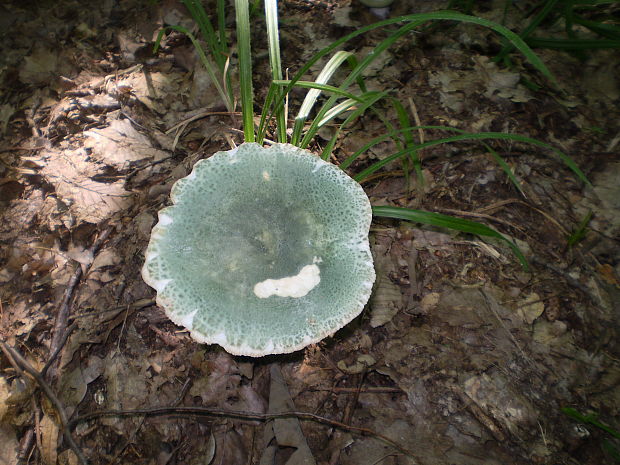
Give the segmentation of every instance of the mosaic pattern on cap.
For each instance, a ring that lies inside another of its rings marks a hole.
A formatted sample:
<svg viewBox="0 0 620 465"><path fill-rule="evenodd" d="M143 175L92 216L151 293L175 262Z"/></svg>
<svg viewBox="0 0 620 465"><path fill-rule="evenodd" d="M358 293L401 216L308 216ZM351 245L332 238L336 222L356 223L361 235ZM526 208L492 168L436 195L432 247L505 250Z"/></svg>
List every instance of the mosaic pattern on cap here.
<svg viewBox="0 0 620 465"><path fill-rule="evenodd" d="M199 342L219 344L232 354L255 356L292 352L331 335L358 315L368 300L375 277L368 237L372 215L369 201L361 186L337 167L299 148L282 143L265 149L257 144L246 143L231 151L220 152L196 164L191 174L174 185L171 195L173 205L159 211L159 221L153 229L142 273L146 283L157 290L157 301L172 321L189 329L193 338Z"/></svg>

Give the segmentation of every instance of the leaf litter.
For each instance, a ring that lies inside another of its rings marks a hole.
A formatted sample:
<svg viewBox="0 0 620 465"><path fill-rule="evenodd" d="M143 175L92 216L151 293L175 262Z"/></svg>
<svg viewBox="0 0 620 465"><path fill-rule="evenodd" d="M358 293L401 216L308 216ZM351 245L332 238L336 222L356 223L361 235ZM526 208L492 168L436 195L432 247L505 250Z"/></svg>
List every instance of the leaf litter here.
<svg viewBox="0 0 620 465"><path fill-rule="evenodd" d="M367 84L375 90L389 86L415 100L422 124L449 124L464 130L510 130L566 145L590 173L595 187L584 192L550 160L537 158L518 147L500 147L517 171L533 204L509 203L518 195L484 153L471 147L438 147L424 152L423 164L428 181L420 199L399 176L389 175L364 185L375 204L490 212L506 224L520 224L524 229L504 231L527 243L530 256L539 257L534 274L523 273L501 246L490 255L462 236L381 220L375 221L373 236L379 281L367 312L332 338L287 357L256 361L232 357L215 347L196 344L154 305L152 292L141 280L142 255L158 210L165 205L170 186L198 160L226 146L222 130L236 123L222 116L205 116L188 122L176 141L165 132L191 116L207 113L217 99L187 44L170 41L160 57L148 55L154 32L167 12L174 11L179 22L187 19L176 1L145 6L126 1L117 12L107 0L87 10L76 1L62 1L48 13L28 11L14 1L2 6L1 20L34 32L7 35L0 87L7 97L0 108L0 127L3 133L0 184L0 339L23 352L39 371L49 359L54 320L77 269L85 272L70 296L72 331L59 358L59 377L50 381L70 416L106 409L130 409L180 405L260 413L288 410L314 413L370 432L335 430L324 424L290 418L264 422L188 415L107 417L78 424L73 433L85 454L96 463L274 463L314 463L369 464L609 463L595 429L582 436L559 409L567 405L598 412L612 425L620 413L617 335L618 276L617 235L617 165L611 156L617 128L616 81L610 77L619 64L603 52L587 61L585 80L580 81L581 64L541 51L570 91L570 100L532 93L519 84L521 73L501 68L467 44L484 44L488 37L465 28L463 44L444 36L407 42L375 64ZM58 420L31 379L23 380L3 354L0 369L0 462L17 464L17 454L33 454L39 462L79 463L63 440ZM356 3L324 8L286 1L286 16L300 27L284 32L286 56L309 56L315 47L339 37L338 30L369 21ZM588 210L597 210L580 246L567 252L562 233L530 207L542 209L562 225L577 224ZM382 131L375 121L364 118L338 144L340 158ZM114 231L97 252L91 248L97 234L110 225ZM359 161L388 156L394 147L384 143ZM378 433L414 452L415 459L380 440ZM42 30L57 43L36 46ZM420 12L438 8L437 2L419 2ZM363 55L377 38L356 45ZM596 152L603 165L587 159ZM105 28L97 18L110 18Z"/></svg>

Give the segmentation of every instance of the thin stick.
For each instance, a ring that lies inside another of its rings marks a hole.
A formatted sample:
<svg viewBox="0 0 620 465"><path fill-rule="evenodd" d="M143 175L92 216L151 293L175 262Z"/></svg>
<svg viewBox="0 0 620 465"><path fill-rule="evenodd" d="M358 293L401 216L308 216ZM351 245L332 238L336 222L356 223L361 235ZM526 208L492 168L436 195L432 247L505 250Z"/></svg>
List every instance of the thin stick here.
<svg viewBox="0 0 620 465"><path fill-rule="evenodd" d="M54 406L59 416L63 432L64 439L76 455L82 465L88 465L86 458L74 439L72 433L72 429L68 428L69 422L64 407L62 403L49 385L41 375L29 363L18 351L2 341L0 341L0 346L5 353L8 352L11 356L10 360L18 365L22 369L35 379L39 386Z"/></svg>
<svg viewBox="0 0 620 465"><path fill-rule="evenodd" d="M33 447L34 439L34 428L30 427L26 432L20 441L20 444L17 456L17 465L23 465L28 463L31 456L34 451L34 445Z"/></svg>
<svg viewBox="0 0 620 465"><path fill-rule="evenodd" d="M56 358L62 350L68 339L73 330L77 327L77 323L73 322L64 332L61 340L57 349L53 352L43 368L40 373L42 377L45 377L48 369L52 365Z"/></svg>
<svg viewBox="0 0 620 465"><path fill-rule="evenodd" d="M81 278L83 273L81 265L78 265L65 290L60 308L55 322L52 339L50 346L50 352L57 355L66 341L65 333L66 331L69 317L72 297L75 289ZM92 256L94 257L100 246L107 239L113 228L109 227L103 231L95 241L90 250ZM53 363L48 368L46 365L46 373L51 368L48 379L52 379L56 376L55 368L58 366ZM88 272L90 265L85 271Z"/></svg>
<svg viewBox="0 0 620 465"><path fill-rule="evenodd" d="M413 115L416 126L418 126L419 142L422 145L425 141L425 136L424 131L422 128L421 120L420 120L418 112L417 107L411 97L409 97L408 100L412 114Z"/></svg>
<svg viewBox="0 0 620 465"><path fill-rule="evenodd" d="M342 423L350 424L352 420L354 411L357 405L359 398L360 393L367 373L368 367L366 364L365 367L359 378L357 387L350 398L345 407L342 417ZM342 450L341 448L336 448L333 452L330 459L329 464L334 465L340 463L340 457ZM341 434L338 431L337 434Z"/></svg>
<svg viewBox="0 0 620 465"><path fill-rule="evenodd" d="M318 422L336 428L377 438L402 453L414 459L418 463L420 462L414 453L389 438L370 429L350 425L307 412L290 411L278 413L258 413L243 411L236 411L198 407L179 406L181 407L159 407L129 410L111 410L97 411L74 418L68 423L68 429L72 430L78 423L102 417L117 416L123 417L144 415L153 416L182 414L200 416L206 416L222 418L231 418L241 420L265 422L271 420L283 418L295 418Z"/></svg>
<svg viewBox="0 0 620 465"><path fill-rule="evenodd" d="M184 130L187 125L196 120L210 116L219 115L228 115L237 116L242 114L239 112L217 111L202 111L177 123L164 132L168 134L180 128Z"/></svg>
<svg viewBox="0 0 620 465"><path fill-rule="evenodd" d="M401 394L405 393L399 388L381 387L368 387L359 389L360 395L365 393L374 394L388 394L395 393ZM355 393L359 390L357 387L331 387L329 388L311 387L306 390L316 392L323 392L346 393Z"/></svg>
<svg viewBox="0 0 620 465"><path fill-rule="evenodd" d="M34 429L36 442L35 443L41 457L44 457L42 442L41 436L40 417L41 412L37 405L35 400L35 396L31 396L31 402L34 420Z"/></svg>
<svg viewBox="0 0 620 465"><path fill-rule="evenodd" d="M99 311L87 312L74 315L71 317L73 320L116 312L118 314L128 308L131 310L137 310L152 306L156 304L156 301L153 299L141 299L129 305L120 306L109 309ZM113 318L117 315L115 315L110 318Z"/></svg>

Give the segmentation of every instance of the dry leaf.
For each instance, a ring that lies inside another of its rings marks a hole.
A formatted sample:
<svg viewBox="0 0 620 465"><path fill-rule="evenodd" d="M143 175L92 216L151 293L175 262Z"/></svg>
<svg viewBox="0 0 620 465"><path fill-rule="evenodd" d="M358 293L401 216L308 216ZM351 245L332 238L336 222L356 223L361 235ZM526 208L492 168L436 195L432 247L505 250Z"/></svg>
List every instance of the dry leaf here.
<svg viewBox="0 0 620 465"><path fill-rule="evenodd" d="M98 253L93 262L91 268L92 271L96 270L103 267L116 265L121 262L121 259L114 250L110 248L106 248Z"/></svg>
<svg viewBox="0 0 620 465"><path fill-rule="evenodd" d="M436 292L431 292L423 297L420 302L420 308L423 314L427 314L431 311L436 308L440 300L441 295Z"/></svg>
<svg viewBox="0 0 620 465"><path fill-rule="evenodd" d="M19 444L15 432L12 427L8 425L0 424L0 465L16 465L18 462L17 458L18 456Z"/></svg>
<svg viewBox="0 0 620 465"><path fill-rule="evenodd" d="M128 207L131 203L130 197L132 194L124 189L124 181L119 181L108 183L95 181L91 178L99 173L103 167L93 162L84 149L73 150L61 147L48 150L42 153L44 165L41 170L41 174L54 186L59 199L69 206L70 211L78 220L93 223L97 223Z"/></svg>
<svg viewBox="0 0 620 465"><path fill-rule="evenodd" d="M10 396L10 392L8 384L6 378L2 376L0 379L0 422L2 422L4 416L7 412L9 408L8 405L8 400Z"/></svg>
<svg viewBox="0 0 620 465"><path fill-rule="evenodd" d="M376 289L371 298L370 306L371 308L371 319L370 324L373 328L381 326L392 320L402 306L403 297L399 286L395 284L384 274L379 271L377 279Z"/></svg>
<svg viewBox="0 0 620 465"><path fill-rule="evenodd" d="M84 145L92 150L93 157L119 169L127 168L131 162L133 162L144 159L152 159L156 161L165 158L168 154L162 150L156 149L147 137L137 131L129 120L113 120L109 126L101 129L93 129L85 132L86 139Z"/></svg>
<svg viewBox="0 0 620 465"><path fill-rule="evenodd" d="M209 365L210 370L207 376L203 376L194 381L189 391L190 396L196 396L201 398L204 406L212 406L225 404L230 397L237 396L241 378L234 360L228 353L220 353Z"/></svg>
<svg viewBox="0 0 620 465"><path fill-rule="evenodd" d="M206 448L204 455L204 462L202 462L206 465L210 465L212 462L215 456L216 448L216 443L215 438L212 432L211 431L210 436Z"/></svg>
<svg viewBox="0 0 620 465"><path fill-rule="evenodd" d="M280 418L268 423L264 435L266 448L261 458L260 465L275 463L275 459L280 456L280 449L295 448L294 452L289 455L285 465L317 465L315 461L297 418ZM278 413L295 410L295 406L291 398L287 385L277 364L272 364L270 368L271 382L269 404L269 413Z"/></svg>
<svg viewBox="0 0 620 465"><path fill-rule="evenodd" d="M544 311L545 307L544 303L540 297L537 293L532 293L527 296L523 303L517 310L518 313L523 319L526 323L531 325Z"/></svg>
<svg viewBox="0 0 620 465"><path fill-rule="evenodd" d="M597 267L597 270L604 281L620 289L620 280L616 277L614 269L610 264L602 264Z"/></svg>
<svg viewBox="0 0 620 465"><path fill-rule="evenodd" d="M66 254L67 256L81 264L87 266L91 264L93 260L93 256L92 251L89 250L80 245L77 245L71 242L68 247Z"/></svg>
<svg viewBox="0 0 620 465"><path fill-rule="evenodd" d="M42 449L41 451L45 465L56 465L58 456L57 447L58 443L59 429L55 422L50 416L46 414L43 417L40 422L40 429Z"/></svg>
<svg viewBox="0 0 620 465"><path fill-rule="evenodd" d="M41 84L49 82L51 78L55 75L58 67L58 53L52 50L47 49L42 46L37 46L32 54L24 58L24 63L21 67L19 73L19 77L21 81L27 84Z"/></svg>

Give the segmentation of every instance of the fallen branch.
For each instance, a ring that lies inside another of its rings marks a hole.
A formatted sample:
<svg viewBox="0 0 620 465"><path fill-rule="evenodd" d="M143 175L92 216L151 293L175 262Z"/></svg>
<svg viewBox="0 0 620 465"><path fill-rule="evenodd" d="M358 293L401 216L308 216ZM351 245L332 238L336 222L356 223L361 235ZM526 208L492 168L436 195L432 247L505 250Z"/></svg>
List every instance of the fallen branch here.
<svg viewBox="0 0 620 465"><path fill-rule="evenodd" d="M296 418L302 420L313 421L343 430L378 439L405 455L414 459L416 464L420 462L415 454L386 436L367 428L353 426L308 412L289 411L278 413L258 413L243 411L236 411L198 407L181 406L179 407L158 407L128 410L102 410L79 416L71 420L67 425L69 430L73 430L77 424L102 417L158 416L182 414L192 416L203 416L223 418L231 418L239 420L267 422L271 420L285 418Z"/></svg>
<svg viewBox="0 0 620 465"><path fill-rule="evenodd" d="M84 455L74 439L72 433L64 407L58 397L40 373L35 370L30 364L18 351L7 344L4 341L0 341L0 346L14 368L24 376L23 370L34 379L53 405L57 412L60 420L64 439L76 455L82 465L89 465Z"/></svg>

